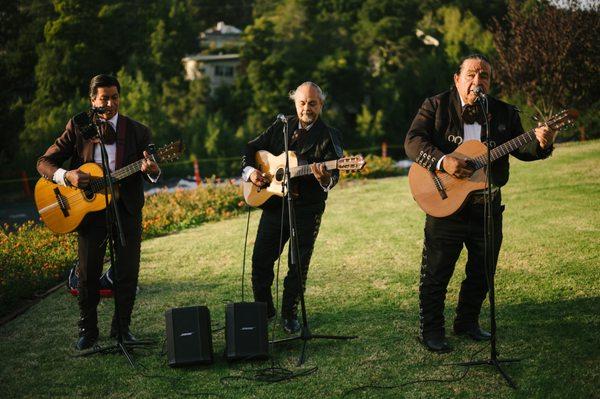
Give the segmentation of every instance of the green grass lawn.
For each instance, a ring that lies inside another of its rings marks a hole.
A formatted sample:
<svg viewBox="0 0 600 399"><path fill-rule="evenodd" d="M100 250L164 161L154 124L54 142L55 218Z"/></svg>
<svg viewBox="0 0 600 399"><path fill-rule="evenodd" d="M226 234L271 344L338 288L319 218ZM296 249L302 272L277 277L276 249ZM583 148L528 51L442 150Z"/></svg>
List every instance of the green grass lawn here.
<svg viewBox="0 0 600 399"><path fill-rule="evenodd" d="M185 397L185 393L214 392L226 397L283 398L307 398L338 397L351 388L366 384L393 385L420 379L448 379L462 375L463 368L443 366L447 362L468 361L476 351L478 359L490 356L486 344L473 343L448 334L455 352L440 356L426 351L415 341L418 333L418 281L424 216L410 196L406 177L350 183L331 192L310 270L306 295L311 331L320 334L357 334L359 339L347 342L316 340L309 342L307 367L319 367L315 373L286 382L271 384L237 380L224 387L219 378L230 375L243 375L268 366L270 362L244 362L229 364L221 357L224 346L224 331L214 333L215 365L171 370L160 350L165 336L164 311L172 307L208 305L214 324L223 326L225 302L241 300L240 280L246 216L211 224L143 242L140 291L134 312L132 329L137 336L161 341L148 352L135 351L135 358L149 370L132 369L123 356L105 355L87 358L72 358L78 312L75 299L61 289L0 330L0 397L71 397L136 398ZM502 192L506 208L504 215L504 240L497 273L497 313L500 357L523 357L523 361L504 367L520 387L512 391L491 367L470 368L465 378L457 382L415 384L388 390L367 389L347 397L434 398L460 397L467 398L581 398L600 397L600 210L600 141L559 146L549 160L525 164L512 158L511 180ZM272 353L277 365L293 369L302 344L295 342L277 346ZM449 287L445 316L450 326L457 300L458 288L465 272L463 255ZM102 344L109 344L108 335L113 300L104 300L99 307ZM249 247L251 251L260 213L252 212ZM482 326L489 328L487 301L482 316ZM248 272L246 293L251 292Z"/></svg>

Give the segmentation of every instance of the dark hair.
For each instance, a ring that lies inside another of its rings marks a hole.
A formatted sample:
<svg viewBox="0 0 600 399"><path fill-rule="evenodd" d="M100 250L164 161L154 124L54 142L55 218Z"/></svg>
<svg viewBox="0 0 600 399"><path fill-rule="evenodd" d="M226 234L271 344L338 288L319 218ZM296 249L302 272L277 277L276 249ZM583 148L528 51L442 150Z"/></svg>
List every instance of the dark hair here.
<svg viewBox="0 0 600 399"><path fill-rule="evenodd" d="M90 82L89 88L89 92L90 98L94 99L97 93L97 89L100 87L109 87L116 86L117 90L120 95L120 84L118 80L113 76L105 74L101 74L93 77Z"/></svg>
<svg viewBox="0 0 600 399"><path fill-rule="evenodd" d="M464 57L461 59L455 72L455 75L460 75L461 71L463 65L466 60L475 59L477 59L486 62L490 67L491 71L492 67L491 63L487 57L479 53L474 53Z"/></svg>

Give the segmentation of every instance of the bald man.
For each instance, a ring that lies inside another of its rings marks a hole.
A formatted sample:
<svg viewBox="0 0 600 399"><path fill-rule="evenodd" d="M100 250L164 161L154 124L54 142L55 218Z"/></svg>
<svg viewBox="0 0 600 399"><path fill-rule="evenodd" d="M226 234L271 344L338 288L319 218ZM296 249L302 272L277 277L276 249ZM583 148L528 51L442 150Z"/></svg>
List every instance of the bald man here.
<svg viewBox="0 0 600 399"><path fill-rule="evenodd" d="M300 257L300 266L302 275L298 276L297 269L288 263L288 273L285 278L281 310L283 330L290 334L299 332L301 328L297 315L297 307L301 291L305 286L308 269L314 245L319 229L328 193L337 183L339 175L338 170L328 171L323 167L312 165L312 174L293 179L291 189L296 219L296 227ZM326 125L320 116L325 100L325 95L319 86L311 82L303 82L297 89L290 92L288 97L295 103L296 115L287 117L289 141L289 149L295 152L299 159L311 164L340 158L342 154L341 135L337 130ZM278 197L271 197L264 205L257 233L252 260L252 282L255 301L266 303L268 317L271 321L276 315L271 289L274 277L274 263L280 255L280 251L289 238L289 223L287 202ZM279 120L259 136L247 143L242 161L242 178L259 187L269 184L266 176L256 169L255 158L256 151L265 150L277 156L284 151L283 122ZM284 239L280 249L280 234ZM288 250L288 262L291 258Z"/></svg>

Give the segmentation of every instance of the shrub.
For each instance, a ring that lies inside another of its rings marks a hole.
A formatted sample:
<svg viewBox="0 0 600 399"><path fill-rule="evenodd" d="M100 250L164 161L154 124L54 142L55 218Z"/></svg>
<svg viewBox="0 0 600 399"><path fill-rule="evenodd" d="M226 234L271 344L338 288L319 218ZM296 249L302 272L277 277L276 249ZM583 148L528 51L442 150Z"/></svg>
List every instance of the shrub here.
<svg viewBox="0 0 600 399"><path fill-rule="evenodd" d="M28 222L11 231L7 224L0 228L0 316L5 315L21 301L35 296L60 281L66 278L66 274L77 254L76 234L56 235L42 225ZM227 183L217 186L200 187L194 190L178 190L173 193L165 191L148 197L143 216L143 239L165 234L204 223L230 217L244 209L245 205L239 186Z"/></svg>
<svg viewBox="0 0 600 399"><path fill-rule="evenodd" d="M385 158L375 155L370 154L365 156L366 165L359 172L345 173L340 173L341 179L350 179L373 178L378 178L403 175L407 173L405 170L398 167L393 159L388 157Z"/></svg>

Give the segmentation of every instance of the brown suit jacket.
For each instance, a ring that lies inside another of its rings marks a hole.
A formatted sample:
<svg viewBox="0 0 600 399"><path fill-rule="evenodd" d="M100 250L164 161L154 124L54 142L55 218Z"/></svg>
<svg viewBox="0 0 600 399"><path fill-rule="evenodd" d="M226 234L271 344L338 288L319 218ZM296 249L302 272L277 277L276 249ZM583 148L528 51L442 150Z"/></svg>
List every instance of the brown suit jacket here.
<svg viewBox="0 0 600 399"><path fill-rule="evenodd" d="M76 169L85 163L94 162L93 158L94 144L91 140L85 140L72 118L67 123L64 131L38 160L37 165L38 172L44 177L51 180L55 172L69 159L70 163L67 169ZM119 113L117 125L117 131L125 127L125 142L123 158L115 167L119 169L143 158L143 152L151 142L151 133L149 128L142 124ZM133 215L140 213L144 203L143 180L146 176L140 172L138 172L122 180L119 185L119 197L126 210Z"/></svg>
<svg viewBox="0 0 600 399"><path fill-rule="evenodd" d="M462 143L464 135L464 126L461 118L462 108L458 92L453 88L448 91L426 99L415 117L405 139L405 150L408 157L412 160L433 171L435 170L438 160L445 154L451 153ZM517 108L492 97L488 97L489 106L488 110L491 116L489 140L486 139L482 130L482 141L489 143L492 148L502 144L523 133L523 129ZM531 161L548 157L552 153L553 147L544 150L540 146L536 140L510 153L522 161ZM508 155L496 160L492 165L492 180L494 185L502 186L507 183L509 176L509 159Z"/></svg>

